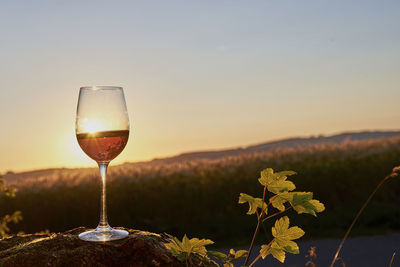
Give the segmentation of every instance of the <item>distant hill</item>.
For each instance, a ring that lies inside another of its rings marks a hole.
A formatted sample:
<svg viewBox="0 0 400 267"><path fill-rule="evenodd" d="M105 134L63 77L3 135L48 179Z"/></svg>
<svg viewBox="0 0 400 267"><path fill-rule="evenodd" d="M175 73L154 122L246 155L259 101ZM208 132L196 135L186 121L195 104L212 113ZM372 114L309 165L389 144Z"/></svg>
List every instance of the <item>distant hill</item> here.
<svg viewBox="0 0 400 267"><path fill-rule="evenodd" d="M197 159L216 159L228 156L235 156L244 153L261 152L265 152L277 149L290 148L296 148L310 145L325 144L338 144L350 141L359 141L400 136L400 131L365 131L363 132L350 132L338 134L337 135L325 136L321 135L316 137L309 137L305 138L299 137L285 139L263 143L242 148L236 148L223 150L207 151L190 152L171 157L151 160L153 162L157 161L162 162L166 162L183 161Z"/></svg>
<svg viewBox="0 0 400 267"><path fill-rule="evenodd" d="M118 166L114 166L110 169L111 173L120 169L130 166L148 165L162 163L173 163L179 161L187 161L199 159L207 159L212 160L230 156L236 156L242 154L257 152L266 152L277 149L298 148L311 145L326 144L339 144L344 142L370 140L382 138L400 137L400 131L363 131L365 132L344 133L328 136L322 136L304 138L298 137L285 139L263 143L242 148L238 148L210 151L204 151L185 153L172 157L157 159L145 162L139 162L125 163ZM3 175L5 181L11 184L23 183L27 181L41 182L45 183L51 180L58 179L58 177L71 177L71 179L80 176L83 172L88 173L92 173L95 177L98 171L94 168L56 168L37 170L17 173L9 172Z"/></svg>

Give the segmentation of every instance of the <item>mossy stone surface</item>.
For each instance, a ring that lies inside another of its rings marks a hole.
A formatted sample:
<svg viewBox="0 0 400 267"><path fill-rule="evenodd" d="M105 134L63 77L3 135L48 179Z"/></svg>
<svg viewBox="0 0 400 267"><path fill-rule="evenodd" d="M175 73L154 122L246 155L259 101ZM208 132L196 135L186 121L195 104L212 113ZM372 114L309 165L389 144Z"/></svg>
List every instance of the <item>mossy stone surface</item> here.
<svg viewBox="0 0 400 267"><path fill-rule="evenodd" d="M27 266L134 266L138 267L145 266L185 266L185 264L179 261L165 248L164 243L168 241L168 236L164 234L157 234L138 230L126 229L129 233L128 237L122 240L107 242L86 242L79 239L78 234L85 231L90 230L82 227L62 233L40 234L31 234L14 236L0 240L0 266L26 267Z"/></svg>

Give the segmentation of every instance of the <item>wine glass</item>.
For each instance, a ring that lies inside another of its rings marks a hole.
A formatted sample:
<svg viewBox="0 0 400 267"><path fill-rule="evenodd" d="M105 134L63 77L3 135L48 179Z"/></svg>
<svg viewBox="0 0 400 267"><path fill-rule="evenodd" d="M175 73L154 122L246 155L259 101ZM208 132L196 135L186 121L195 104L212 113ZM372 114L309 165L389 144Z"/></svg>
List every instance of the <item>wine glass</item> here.
<svg viewBox="0 0 400 267"><path fill-rule="evenodd" d="M119 155L124 148L128 140L129 132L129 120L123 90L121 87L106 86L95 86L91 87L81 87L80 89L76 119L76 136L79 144L83 151L91 158L96 161L99 167L102 183L102 187L100 207L100 221L96 229L79 234L79 238L86 241L106 241L122 239L128 236L128 232L123 230L117 230L110 227L107 220L106 197L106 174L108 165L110 161Z"/></svg>

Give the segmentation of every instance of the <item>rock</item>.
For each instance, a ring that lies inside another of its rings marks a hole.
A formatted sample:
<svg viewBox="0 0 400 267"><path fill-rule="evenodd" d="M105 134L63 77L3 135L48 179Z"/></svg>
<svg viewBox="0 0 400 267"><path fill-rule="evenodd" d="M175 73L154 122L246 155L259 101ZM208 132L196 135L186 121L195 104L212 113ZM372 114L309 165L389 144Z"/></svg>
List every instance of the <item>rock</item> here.
<svg viewBox="0 0 400 267"><path fill-rule="evenodd" d="M89 230L83 227L81 227L63 233L41 234L31 234L14 236L0 240L0 266L24 267L29 266L119 266L133 266L137 267L146 266L185 266L185 263L179 261L165 248L164 243L169 241L167 234L157 234L138 230L126 229L129 233L128 237L122 240L107 242L96 243L83 241L78 238L77 234Z"/></svg>

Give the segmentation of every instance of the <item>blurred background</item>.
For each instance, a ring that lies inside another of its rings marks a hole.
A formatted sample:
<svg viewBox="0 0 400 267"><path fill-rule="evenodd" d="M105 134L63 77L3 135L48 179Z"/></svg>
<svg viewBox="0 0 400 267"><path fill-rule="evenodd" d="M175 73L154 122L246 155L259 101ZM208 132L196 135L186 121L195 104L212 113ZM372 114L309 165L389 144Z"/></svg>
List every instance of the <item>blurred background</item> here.
<svg viewBox="0 0 400 267"><path fill-rule="evenodd" d="M152 231L209 238L224 246L248 244L255 226L255 218L245 215L247 207L236 203L240 192L259 195L263 192L257 181L260 170L269 167L279 170L291 169L299 173L293 180L300 191L314 191L314 197L326 204L326 211L317 218L305 215L294 217L293 221L306 230L306 238L341 237L362 204L379 181L400 163L400 49L400 3L395 1L62 1L1 1L0 6L0 99L1 137L0 172L6 182L18 188L16 198L0 198L0 216L20 209L24 220L11 226L11 232L64 231L81 225L94 227L98 222L100 186L95 163L81 151L75 137L75 117L79 87L91 85L116 85L124 88L131 125L130 139L124 151L111 163L108 192L110 224ZM354 230L353 235L367 235L400 231L399 180L387 182L368 207Z"/></svg>

